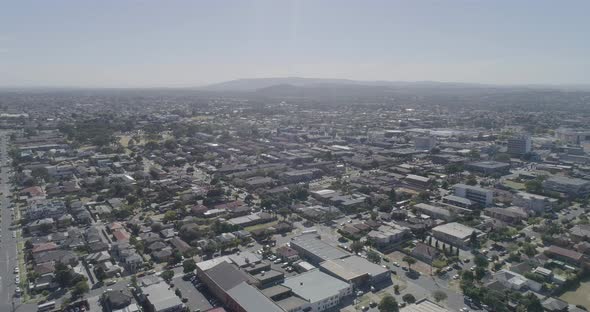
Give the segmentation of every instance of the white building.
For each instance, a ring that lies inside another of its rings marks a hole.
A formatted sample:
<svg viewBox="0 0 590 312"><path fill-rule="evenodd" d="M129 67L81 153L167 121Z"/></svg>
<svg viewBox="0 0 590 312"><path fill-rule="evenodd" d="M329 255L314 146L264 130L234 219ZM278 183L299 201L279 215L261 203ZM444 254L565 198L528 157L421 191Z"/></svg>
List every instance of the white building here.
<svg viewBox="0 0 590 312"><path fill-rule="evenodd" d="M532 211L536 213L542 213L548 210L551 210L554 204L556 204L558 200L556 199L540 195L533 194L525 192L518 192L513 196L512 203L513 205L521 207L528 211Z"/></svg>
<svg viewBox="0 0 590 312"><path fill-rule="evenodd" d="M432 230L433 236L439 240L457 246L464 247L468 245L473 232L476 232L478 236L482 235L482 232L474 228L472 228L456 222L452 222L435 227Z"/></svg>
<svg viewBox="0 0 590 312"><path fill-rule="evenodd" d="M468 199L485 207L492 205L493 201L493 190L485 189L480 187L463 184L457 184L453 186L454 191L454 195L460 197Z"/></svg>
<svg viewBox="0 0 590 312"><path fill-rule="evenodd" d="M521 136L516 136L508 139L507 144L507 150L508 154L520 156L531 152L532 144L531 137L527 135L523 135Z"/></svg>
<svg viewBox="0 0 590 312"><path fill-rule="evenodd" d="M319 312L324 311L332 308L338 305L343 298L352 294L353 290L352 284L347 283L320 271L316 269L286 279L282 285L291 289L293 293L307 301L309 303L300 307L300 311Z"/></svg>

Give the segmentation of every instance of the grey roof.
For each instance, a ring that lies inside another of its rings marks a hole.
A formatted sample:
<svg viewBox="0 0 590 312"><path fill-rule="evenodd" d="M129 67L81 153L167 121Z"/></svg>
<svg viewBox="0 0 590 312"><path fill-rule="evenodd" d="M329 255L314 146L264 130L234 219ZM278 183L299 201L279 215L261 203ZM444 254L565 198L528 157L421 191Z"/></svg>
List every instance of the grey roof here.
<svg viewBox="0 0 590 312"><path fill-rule="evenodd" d="M479 232L479 231L473 228L464 225L457 222L451 222L453 223L449 223L438 226L434 228L433 227L433 231L438 231L458 238L463 239L464 239L470 236L474 231Z"/></svg>
<svg viewBox="0 0 590 312"><path fill-rule="evenodd" d="M242 282L229 290L228 295L246 311L267 312L283 312L283 310L254 287L244 282Z"/></svg>
<svg viewBox="0 0 590 312"><path fill-rule="evenodd" d="M472 201L466 198L461 197L453 195L448 195L442 198L447 199L449 199L448 200L462 203L466 205L472 205L473 203Z"/></svg>
<svg viewBox="0 0 590 312"><path fill-rule="evenodd" d="M431 301L427 299L424 299L419 301L414 304L409 305L406 307L401 309L400 311L403 312L446 312L450 311L446 309Z"/></svg>
<svg viewBox="0 0 590 312"><path fill-rule="evenodd" d="M280 307L287 311L296 311L298 308L303 306L309 303L309 302L296 296L292 296L287 298L277 301L276 302Z"/></svg>
<svg viewBox="0 0 590 312"><path fill-rule="evenodd" d="M143 288L143 292L147 297L149 301L154 307L156 311L160 311L172 308L178 306L183 306L181 301L172 291L168 289L168 285L164 282L160 282Z"/></svg>
<svg viewBox="0 0 590 312"><path fill-rule="evenodd" d="M319 257L324 261L341 258L348 256L349 254L318 239L313 235L303 235L293 239L291 243L293 245L298 246Z"/></svg>
<svg viewBox="0 0 590 312"><path fill-rule="evenodd" d="M493 161L482 161L478 162L475 162L470 164L471 166L475 166L483 168L494 169L506 167L510 166L510 164L501 162Z"/></svg>
<svg viewBox="0 0 590 312"><path fill-rule="evenodd" d="M225 290L228 290L243 282L251 281L251 278L245 273L241 271L235 266L226 262L221 262L221 263L206 271L205 274L212 280L221 288Z"/></svg>
<svg viewBox="0 0 590 312"><path fill-rule="evenodd" d="M373 277L388 272L388 269L384 268L365 259L354 255L352 256L340 259L330 260L322 263L321 267L332 272L337 275L347 280L356 276L367 274Z"/></svg>
<svg viewBox="0 0 590 312"><path fill-rule="evenodd" d="M293 292L304 299L308 300L313 303L339 294L339 291L350 287L350 284L344 282L318 270L312 270L296 276L286 279L283 285L291 288Z"/></svg>
<svg viewBox="0 0 590 312"><path fill-rule="evenodd" d="M582 179L563 176L555 175L550 177L546 180L546 182L550 182L557 183L565 185L582 186L586 185L586 184L590 183L590 181Z"/></svg>

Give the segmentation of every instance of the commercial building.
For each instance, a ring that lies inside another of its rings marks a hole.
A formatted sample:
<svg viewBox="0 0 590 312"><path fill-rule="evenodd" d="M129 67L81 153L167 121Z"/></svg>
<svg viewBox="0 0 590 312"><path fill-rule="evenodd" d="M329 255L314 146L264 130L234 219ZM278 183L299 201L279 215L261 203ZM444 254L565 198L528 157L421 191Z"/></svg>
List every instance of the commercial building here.
<svg viewBox="0 0 590 312"><path fill-rule="evenodd" d="M475 203L469 199L453 195L447 195L442 198L442 202L445 204L452 206L470 210L475 208Z"/></svg>
<svg viewBox="0 0 590 312"><path fill-rule="evenodd" d="M584 129L557 128L555 132L557 139L563 142L573 144L579 144L586 141L590 141L590 130Z"/></svg>
<svg viewBox="0 0 590 312"><path fill-rule="evenodd" d="M373 285L390 280L390 272L388 269L355 255L344 258L326 261L320 264L320 268L322 271L353 285L356 287L364 285Z"/></svg>
<svg viewBox="0 0 590 312"><path fill-rule="evenodd" d="M434 237L441 241L454 245L454 246L465 247L469 244L470 238L473 232L476 232L478 236L482 235L481 231L464 225L456 222L441 225L433 228L432 231Z"/></svg>
<svg viewBox="0 0 590 312"><path fill-rule="evenodd" d="M572 197L580 197L584 198L590 195L590 181L582 179L577 178L573 178L562 176L553 176L543 181L543 186L545 190L550 191L562 193L566 194Z"/></svg>
<svg viewBox="0 0 590 312"><path fill-rule="evenodd" d="M522 208L513 206L514 207L503 208L499 208L493 207L484 209L484 214L507 223L516 224L528 218L528 214Z"/></svg>
<svg viewBox="0 0 590 312"><path fill-rule="evenodd" d="M166 283L162 281L142 288L143 297L145 300L148 312L177 312L184 311L186 307L185 307L178 296L176 296Z"/></svg>
<svg viewBox="0 0 590 312"><path fill-rule="evenodd" d="M342 258L351 255L343 251L324 242L317 238L317 236L312 234L305 234L293 238L290 244L292 248L296 250L301 257L313 264L318 264L325 261Z"/></svg>
<svg viewBox="0 0 590 312"><path fill-rule="evenodd" d="M468 199L484 207L490 206L493 202L493 191L486 189L480 187L463 184L457 184L453 186L454 191L454 195L460 197Z"/></svg>
<svg viewBox="0 0 590 312"><path fill-rule="evenodd" d="M480 162L475 162L467 164L466 167L467 170L487 175L492 174L505 174L509 173L510 164L501 162L493 161L478 161Z"/></svg>
<svg viewBox="0 0 590 312"><path fill-rule="evenodd" d="M228 298L226 306L233 312L249 312L253 311L260 312L285 312L280 307L267 297L261 293L258 289L245 282L242 282L227 291Z"/></svg>
<svg viewBox="0 0 590 312"><path fill-rule="evenodd" d="M352 285L318 270L313 270L286 279L282 285L291 289L293 293L307 301L308 304L300 307L298 311L321 312L337 306L343 298L352 294L353 290Z"/></svg>
<svg viewBox="0 0 590 312"><path fill-rule="evenodd" d="M376 229L371 231L367 234L367 238L376 243L377 247L384 247L390 244L400 243L404 238L409 237L411 233L409 228L401 226L392 223L389 225L383 225Z"/></svg>
<svg viewBox="0 0 590 312"><path fill-rule="evenodd" d="M400 312L449 312L449 310L431 301L426 298L425 298L421 300L420 300L401 309L400 308Z"/></svg>
<svg viewBox="0 0 590 312"><path fill-rule="evenodd" d="M424 203L419 203L411 207L418 212L436 219L439 219L449 221L455 220L457 216L454 212L450 210L443 207L439 207Z"/></svg>
<svg viewBox="0 0 590 312"><path fill-rule="evenodd" d="M522 135L520 136L516 136L512 137L507 140L507 153L511 155L520 156L524 155L531 152L532 142L530 136L526 135Z"/></svg>
<svg viewBox="0 0 590 312"><path fill-rule="evenodd" d="M436 144L436 140L435 137L431 136L419 136L414 138L414 144L415 150L420 151L430 151L434 148Z"/></svg>
<svg viewBox="0 0 590 312"><path fill-rule="evenodd" d="M227 292L234 287L243 282L246 282L250 284L256 284L256 280L243 271L239 270L237 266L224 261L207 270L199 274L199 270L197 271L200 279L207 287L212 294L226 305L228 302L228 296Z"/></svg>
<svg viewBox="0 0 590 312"><path fill-rule="evenodd" d="M420 189L427 189L431 186L431 182L430 178L422 176L412 174L408 174L404 179L404 183L408 186Z"/></svg>
<svg viewBox="0 0 590 312"><path fill-rule="evenodd" d="M517 206L524 208L528 211L532 211L536 213L542 213L548 210L551 210L558 200L556 199L540 195L523 192L518 192L513 196L512 203Z"/></svg>

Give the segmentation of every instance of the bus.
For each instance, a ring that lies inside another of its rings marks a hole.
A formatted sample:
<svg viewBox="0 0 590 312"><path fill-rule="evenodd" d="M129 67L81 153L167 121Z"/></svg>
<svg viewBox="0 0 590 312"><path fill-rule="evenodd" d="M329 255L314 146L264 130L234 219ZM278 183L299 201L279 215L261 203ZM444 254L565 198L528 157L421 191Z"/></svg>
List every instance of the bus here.
<svg viewBox="0 0 590 312"><path fill-rule="evenodd" d="M55 301L51 301L41 304L38 305L38 312L51 311L55 308Z"/></svg>

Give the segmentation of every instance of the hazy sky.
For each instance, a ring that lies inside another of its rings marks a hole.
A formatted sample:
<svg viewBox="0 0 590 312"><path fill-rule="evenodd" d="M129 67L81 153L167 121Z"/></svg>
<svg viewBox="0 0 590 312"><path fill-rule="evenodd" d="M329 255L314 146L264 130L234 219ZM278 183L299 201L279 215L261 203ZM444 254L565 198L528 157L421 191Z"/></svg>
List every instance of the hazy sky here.
<svg viewBox="0 0 590 312"><path fill-rule="evenodd" d="M362 80L428 80L512 84L539 83L562 84L590 84L590 1L495 0L477 1L362 0L258 1L236 0L187 1L63 0L0 0L0 86L196 86L237 78L294 76L324 78L346 78Z"/></svg>

